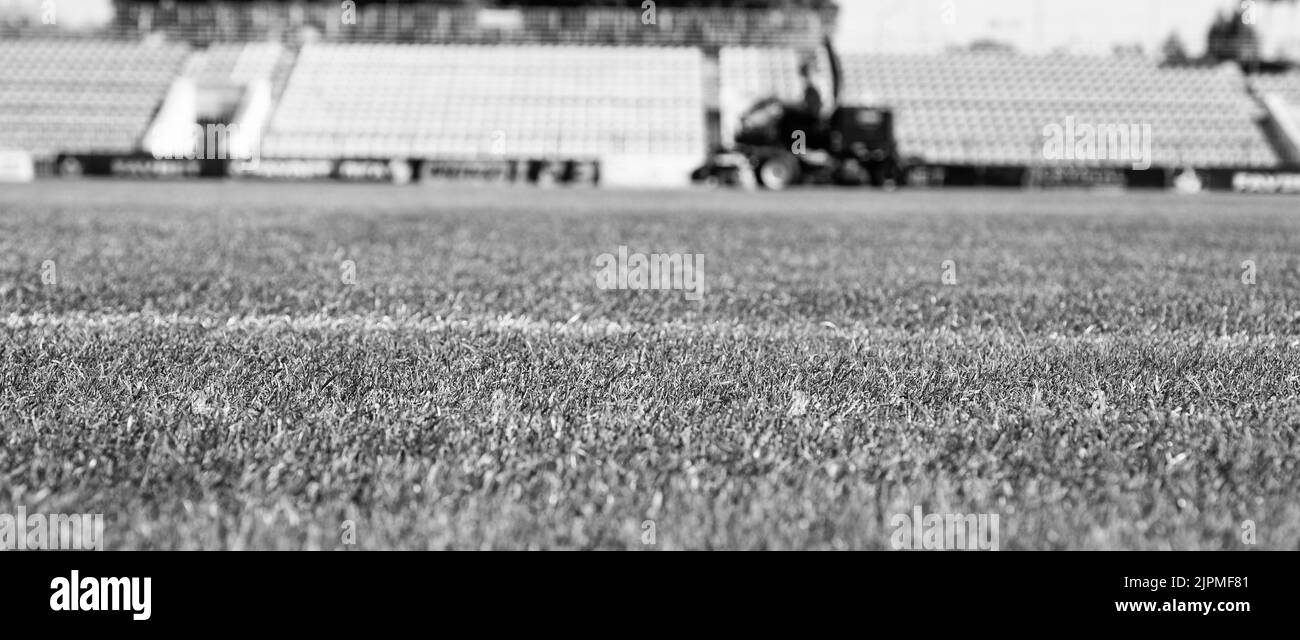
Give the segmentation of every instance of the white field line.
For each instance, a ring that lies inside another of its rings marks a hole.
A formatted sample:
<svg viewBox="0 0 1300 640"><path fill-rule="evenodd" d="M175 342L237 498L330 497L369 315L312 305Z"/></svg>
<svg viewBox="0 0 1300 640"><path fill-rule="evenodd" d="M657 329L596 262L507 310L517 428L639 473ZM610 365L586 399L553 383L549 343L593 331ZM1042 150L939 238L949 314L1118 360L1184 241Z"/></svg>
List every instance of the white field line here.
<svg viewBox="0 0 1300 640"><path fill-rule="evenodd" d="M216 333L397 332L457 332L594 337L628 335L678 337L687 336L778 339L809 338L939 342L943 344L1006 345L1051 342L1083 344L1149 343L1153 340L1187 339L1212 347L1238 347L1254 345L1299 348L1300 340L1293 336L1239 334L1213 337L1197 332L1027 334L1002 329L957 331L943 328L918 331L879 327L861 322L840 326L828 322L755 325L732 322L675 320L663 323L621 322L601 319L583 320L577 315L565 322L539 320L521 316L397 317L373 314L334 316L321 314L280 315L205 316L184 314L71 312L52 314L11 314L0 319L0 326L9 331L44 330L48 331L69 330L159 329L186 328Z"/></svg>

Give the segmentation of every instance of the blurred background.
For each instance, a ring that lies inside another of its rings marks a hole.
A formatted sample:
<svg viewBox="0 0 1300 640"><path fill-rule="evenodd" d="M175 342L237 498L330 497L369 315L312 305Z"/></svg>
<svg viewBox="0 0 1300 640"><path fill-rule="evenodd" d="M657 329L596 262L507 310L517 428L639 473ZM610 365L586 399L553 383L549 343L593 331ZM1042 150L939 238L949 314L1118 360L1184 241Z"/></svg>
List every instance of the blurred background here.
<svg viewBox="0 0 1300 640"><path fill-rule="evenodd" d="M379 180L397 182L456 180L678 187L698 182L779 188L802 182L878 185L1120 185L1132 187L1296 190L1300 145L1300 3L1290 0L842 0L654 1L196 2L128 0L0 0L0 180L87 175ZM1147 133L1147 167L1130 153L1049 153L1043 138L1055 126L1071 134L1076 123Z"/></svg>

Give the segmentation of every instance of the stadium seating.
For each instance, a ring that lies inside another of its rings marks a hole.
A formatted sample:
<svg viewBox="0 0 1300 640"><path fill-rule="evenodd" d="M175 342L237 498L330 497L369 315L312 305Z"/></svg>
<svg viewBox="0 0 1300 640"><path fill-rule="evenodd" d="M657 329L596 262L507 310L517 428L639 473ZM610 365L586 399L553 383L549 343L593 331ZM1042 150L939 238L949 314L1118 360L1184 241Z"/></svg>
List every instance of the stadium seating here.
<svg viewBox="0 0 1300 640"><path fill-rule="evenodd" d="M700 52L692 48L549 46L446 46L383 44L310 44L303 48L269 128L262 152L272 158L376 157L454 158L485 157L595 159L613 155L688 155L697 160L705 153Z"/></svg>
<svg viewBox="0 0 1300 640"><path fill-rule="evenodd" d="M902 152L938 164L1007 165L1043 164L1044 126L1074 121L1097 125L1151 125L1153 166L1241 167L1273 166L1278 158L1257 123L1262 111L1245 91L1245 79L1235 67L1165 69L1142 57L1023 56L1001 53L953 53L941 55L843 55L843 102L894 107L897 136ZM785 49L725 48L720 55L723 123L737 119L739 109L768 94L791 100L799 95L796 53ZM1098 160L1090 164L1127 165L1123 160Z"/></svg>
<svg viewBox="0 0 1300 640"><path fill-rule="evenodd" d="M284 47L278 43L268 42L264 43L227 43L215 44L204 50L196 51L185 64L185 75L201 83L245 83L257 80L269 79L275 74L284 51Z"/></svg>
<svg viewBox="0 0 1300 640"><path fill-rule="evenodd" d="M51 157L60 152L79 153L123 153L136 150L153 115L189 52L187 45L72 39L15 39L0 42L0 124L0 147L27 151L38 157Z"/></svg>

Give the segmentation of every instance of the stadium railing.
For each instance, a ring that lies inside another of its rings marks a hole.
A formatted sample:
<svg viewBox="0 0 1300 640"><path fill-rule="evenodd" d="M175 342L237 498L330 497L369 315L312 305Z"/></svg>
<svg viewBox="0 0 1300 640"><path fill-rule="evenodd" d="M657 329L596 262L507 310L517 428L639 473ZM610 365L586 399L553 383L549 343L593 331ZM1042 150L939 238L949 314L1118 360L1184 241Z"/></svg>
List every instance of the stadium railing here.
<svg viewBox="0 0 1300 640"><path fill-rule="evenodd" d="M777 10L745 8L673 7L661 2L653 24L645 24L641 8L573 7L524 7L499 9L411 4L369 4L355 7L355 14L346 15L339 2L307 3L228 2L166 4L120 3L114 22L94 34L99 37L136 38L153 33L201 46L214 42L275 39L292 44L316 39L345 42L400 42L454 44L576 44L697 46L708 49L726 46L814 47L826 33L833 31L834 15L806 9ZM0 23L0 38L78 36L39 24Z"/></svg>

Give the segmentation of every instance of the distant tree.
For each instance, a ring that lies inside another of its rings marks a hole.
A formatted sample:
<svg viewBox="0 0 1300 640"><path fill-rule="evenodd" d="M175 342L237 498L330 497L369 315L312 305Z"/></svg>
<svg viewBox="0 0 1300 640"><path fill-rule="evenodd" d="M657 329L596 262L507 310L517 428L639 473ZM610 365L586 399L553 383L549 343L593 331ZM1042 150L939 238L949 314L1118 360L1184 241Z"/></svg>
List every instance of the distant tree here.
<svg viewBox="0 0 1300 640"><path fill-rule="evenodd" d="M1206 57L1213 61L1234 61L1240 63L1257 63L1260 58L1260 46L1257 32L1254 25L1255 21L1253 5L1247 6L1244 2L1242 7L1231 14L1221 13L1210 27L1207 38Z"/></svg>
<svg viewBox="0 0 1300 640"><path fill-rule="evenodd" d="M1188 63L1190 59L1183 41L1176 32L1172 32L1166 39L1161 46L1161 53L1164 63L1170 65L1179 65Z"/></svg>

